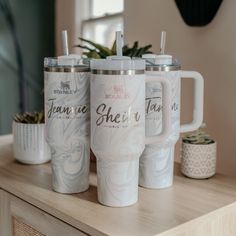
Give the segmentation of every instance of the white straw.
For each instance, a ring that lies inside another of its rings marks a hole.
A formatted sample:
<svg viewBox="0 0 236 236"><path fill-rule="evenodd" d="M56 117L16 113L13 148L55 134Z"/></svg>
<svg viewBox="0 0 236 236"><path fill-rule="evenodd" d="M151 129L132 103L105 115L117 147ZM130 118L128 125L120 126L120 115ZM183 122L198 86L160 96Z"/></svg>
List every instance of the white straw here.
<svg viewBox="0 0 236 236"><path fill-rule="evenodd" d="M160 50L160 54L164 54L165 52L166 37L166 32L164 31L161 32L161 37Z"/></svg>
<svg viewBox="0 0 236 236"><path fill-rule="evenodd" d="M121 56L123 55L122 51L124 42L122 33L120 32L122 31L116 31L116 50L117 56Z"/></svg>
<svg viewBox="0 0 236 236"><path fill-rule="evenodd" d="M63 53L63 54L68 56L69 54L68 41L68 37L67 30L63 30L61 33L62 39Z"/></svg>

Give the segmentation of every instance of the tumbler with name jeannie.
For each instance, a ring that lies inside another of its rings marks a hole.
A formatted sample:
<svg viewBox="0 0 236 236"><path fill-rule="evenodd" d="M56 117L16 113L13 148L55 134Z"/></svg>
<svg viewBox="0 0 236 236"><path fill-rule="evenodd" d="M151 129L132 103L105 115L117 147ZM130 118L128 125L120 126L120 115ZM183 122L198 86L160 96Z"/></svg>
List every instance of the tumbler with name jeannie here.
<svg viewBox="0 0 236 236"><path fill-rule="evenodd" d="M45 58L44 65L45 116L46 130L46 138L51 150L52 160L52 185L54 190L61 193L75 193L82 192L88 189L89 185L89 172L90 150L90 142L89 138L90 128L89 86L90 73L89 66L85 64L82 64L82 59L77 55L70 55L57 58Z"/></svg>

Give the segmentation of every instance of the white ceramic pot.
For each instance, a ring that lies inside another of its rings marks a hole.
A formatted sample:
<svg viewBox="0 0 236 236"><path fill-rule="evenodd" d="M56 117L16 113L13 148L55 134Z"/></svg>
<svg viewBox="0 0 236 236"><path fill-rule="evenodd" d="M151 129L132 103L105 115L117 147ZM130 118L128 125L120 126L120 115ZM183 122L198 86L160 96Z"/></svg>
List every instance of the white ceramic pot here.
<svg viewBox="0 0 236 236"><path fill-rule="evenodd" d="M51 158L50 150L48 144L46 143L45 136L45 125L43 124L30 124L18 123L13 121L12 130L13 128L13 150L15 159L25 164L41 164L49 161Z"/></svg>
<svg viewBox="0 0 236 236"><path fill-rule="evenodd" d="M192 178L201 179L208 178L214 175L216 171L216 142L215 142L211 144L191 144L182 142L182 146L181 167L181 171L184 175Z"/></svg>

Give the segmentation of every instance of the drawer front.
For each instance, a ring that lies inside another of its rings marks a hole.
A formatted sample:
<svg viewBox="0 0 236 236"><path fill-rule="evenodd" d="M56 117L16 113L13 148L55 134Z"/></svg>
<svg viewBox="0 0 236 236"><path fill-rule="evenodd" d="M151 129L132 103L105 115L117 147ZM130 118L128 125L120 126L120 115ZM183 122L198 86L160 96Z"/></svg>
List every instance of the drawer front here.
<svg viewBox="0 0 236 236"><path fill-rule="evenodd" d="M75 228L48 214L43 211L20 199L0 189L0 236L36 236L81 236L88 235Z"/></svg>
<svg viewBox="0 0 236 236"><path fill-rule="evenodd" d="M12 228L13 234L15 236L44 236L43 234L26 224L14 217L12 217L12 224L13 230Z"/></svg>

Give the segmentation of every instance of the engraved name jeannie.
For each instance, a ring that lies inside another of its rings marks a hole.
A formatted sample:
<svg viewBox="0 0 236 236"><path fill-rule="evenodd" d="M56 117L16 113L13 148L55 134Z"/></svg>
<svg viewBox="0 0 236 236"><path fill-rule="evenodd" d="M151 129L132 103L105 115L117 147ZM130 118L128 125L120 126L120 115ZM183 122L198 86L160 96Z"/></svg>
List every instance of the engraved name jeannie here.
<svg viewBox="0 0 236 236"><path fill-rule="evenodd" d="M55 98L51 98L53 99L48 99L49 102L51 102L50 107L47 114L48 118L49 118L54 114L64 114L68 115L72 114L76 115L79 114L83 114L87 112L88 110L88 106L86 105L81 105L73 107L65 106L55 106L54 101L57 99Z"/></svg>

